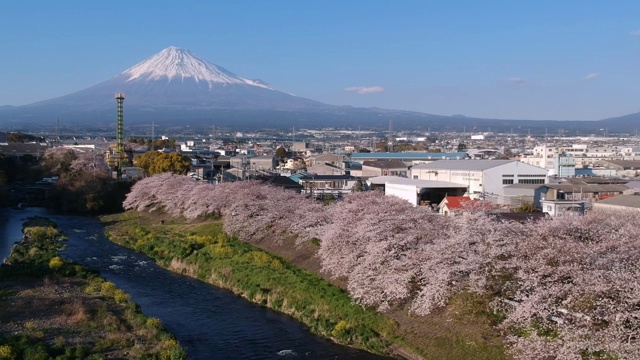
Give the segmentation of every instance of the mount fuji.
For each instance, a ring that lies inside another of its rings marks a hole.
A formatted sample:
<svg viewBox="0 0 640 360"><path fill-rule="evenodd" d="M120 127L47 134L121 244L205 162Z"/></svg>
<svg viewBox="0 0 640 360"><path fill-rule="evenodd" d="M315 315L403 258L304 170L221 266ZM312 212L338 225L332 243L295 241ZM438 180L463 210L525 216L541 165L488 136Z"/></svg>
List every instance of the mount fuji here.
<svg viewBox="0 0 640 360"><path fill-rule="evenodd" d="M89 114L93 111L113 110L115 92L125 92L125 109L150 111L168 109L179 110L210 110L219 109L238 110L279 110L286 111L304 109L319 109L328 107L321 103L291 95L274 89L263 81L244 78L230 71L199 58L188 50L175 47L169 47L108 80L87 89L57 98L31 104L24 107L34 109L55 106L60 111L71 109Z"/></svg>
<svg viewBox="0 0 640 360"><path fill-rule="evenodd" d="M72 124L76 129L80 125L88 129L114 126L116 105L114 98L115 93L125 93L125 123L130 125L154 123L178 126L227 126L242 128L341 127L386 128L392 119L395 127L405 129L460 130L466 127L525 128L532 132L565 127L576 128L599 127L598 122L536 121L527 121L484 119L456 116L442 116L415 112L374 108L358 108L347 106L335 106L296 96L275 89L264 81L246 78L198 57L188 50L175 47L168 47L157 54L139 63L110 79L89 88L60 97L21 106L0 106L0 124L19 129L27 125L38 125L51 128L58 118L64 124Z"/></svg>
<svg viewBox="0 0 640 360"><path fill-rule="evenodd" d="M0 123L15 128L24 128L27 124L51 128L59 118L63 125L68 124L75 128L96 129L114 126L116 103L114 99L114 93L124 93L126 98L124 103L125 125L149 125L153 120L157 125L178 126L227 126L237 128L277 128L306 127L313 128L337 126L344 127L361 125L370 128L386 128L391 118L397 126L410 127L438 127L438 123L448 126L450 117L413 112L375 108L357 108L349 106L335 106L296 96L277 90L262 80L246 78L200 58L188 50L175 47L169 47L108 80L86 89L60 97L25 105L0 107Z"/></svg>

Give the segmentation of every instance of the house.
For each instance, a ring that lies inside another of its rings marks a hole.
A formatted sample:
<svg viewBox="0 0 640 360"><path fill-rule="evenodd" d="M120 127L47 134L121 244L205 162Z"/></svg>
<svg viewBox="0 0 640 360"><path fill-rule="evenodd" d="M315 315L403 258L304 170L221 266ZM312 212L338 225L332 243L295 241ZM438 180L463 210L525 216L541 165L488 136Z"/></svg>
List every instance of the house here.
<svg viewBox="0 0 640 360"><path fill-rule="evenodd" d="M633 191L628 186L621 184L572 184L564 183L562 184L547 184L540 187L539 190L541 194L540 199L548 201L559 200L582 201L592 202L601 200L626 193L630 193Z"/></svg>
<svg viewBox="0 0 640 360"><path fill-rule="evenodd" d="M336 199L353 192L353 189L359 179L349 175L318 175L306 173L298 173L289 177L303 186L302 193L310 195L316 198L323 198L327 195L333 195Z"/></svg>
<svg viewBox="0 0 640 360"><path fill-rule="evenodd" d="M466 191L466 186L458 184L442 181L410 179L396 176L380 176L366 180L371 189L381 190L385 192L385 195L392 196L396 196L406 200L414 206L419 206L438 205L447 195L458 196L462 196Z"/></svg>
<svg viewBox="0 0 640 360"><path fill-rule="evenodd" d="M231 167L240 169L265 170L272 170L278 167L279 163L279 159L277 157L268 155L269 156L235 156L230 158L230 163Z"/></svg>
<svg viewBox="0 0 640 360"><path fill-rule="evenodd" d="M410 175L412 179L445 181L467 186L469 193L476 197L482 197L496 204L506 205L511 201L505 197L505 187L514 184L526 184L541 185L548 182L546 169L527 164L514 160L441 160L433 162L415 165L411 169Z"/></svg>
<svg viewBox="0 0 640 360"><path fill-rule="evenodd" d="M367 160L362 163L362 177L389 176L396 176L407 177L409 170L409 168L404 162L396 160L383 160L371 161Z"/></svg>
<svg viewBox="0 0 640 360"><path fill-rule="evenodd" d="M584 215L590 207L588 202L584 200L541 200L542 211L547 214L554 217L563 216L577 216Z"/></svg>
<svg viewBox="0 0 640 360"><path fill-rule="evenodd" d="M121 169L122 173L122 179L125 180L135 180L144 178L144 171L142 168L138 167L124 167Z"/></svg>
<svg viewBox="0 0 640 360"><path fill-rule="evenodd" d="M300 193L303 189L303 185L286 176L274 175L276 176L259 176L256 178L266 184L287 189L292 190Z"/></svg>
<svg viewBox="0 0 640 360"><path fill-rule="evenodd" d="M312 166L308 167L306 173L312 173L318 175L344 175L344 170L337 166L325 163L324 164L318 163Z"/></svg>
<svg viewBox="0 0 640 360"><path fill-rule="evenodd" d="M319 155L312 156L306 161L307 165L311 167L321 164L326 164L331 165L337 167L343 167L343 156L337 155L330 153L317 154Z"/></svg>
<svg viewBox="0 0 640 360"><path fill-rule="evenodd" d="M362 163L356 162L357 161L352 161L347 164L347 168L349 172L350 175L357 177L362 177Z"/></svg>
<svg viewBox="0 0 640 360"><path fill-rule="evenodd" d="M454 216L463 213L472 209L492 210L492 205L488 202L483 200L473 199L467 196L447 196L439 203L438 208L439 213L444 216Z"/></svg>

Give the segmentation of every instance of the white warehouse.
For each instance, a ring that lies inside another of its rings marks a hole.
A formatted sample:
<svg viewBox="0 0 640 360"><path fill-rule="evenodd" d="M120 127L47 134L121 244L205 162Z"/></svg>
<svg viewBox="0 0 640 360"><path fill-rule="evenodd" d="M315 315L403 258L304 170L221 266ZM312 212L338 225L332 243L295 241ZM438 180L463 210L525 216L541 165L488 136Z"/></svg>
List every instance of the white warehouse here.
<svg viewBox="0 0 640 360"><path fill-rule="evenodd" d="M469 193L478 197L484 196L487 200L500 204L507 204L511 201L505 197L504 187L513 184L543 184L547 183L548 170L543 168L527 164L514 160L440 160L417 165L411 168L411 179L445 181L465 185Z"/></svg>

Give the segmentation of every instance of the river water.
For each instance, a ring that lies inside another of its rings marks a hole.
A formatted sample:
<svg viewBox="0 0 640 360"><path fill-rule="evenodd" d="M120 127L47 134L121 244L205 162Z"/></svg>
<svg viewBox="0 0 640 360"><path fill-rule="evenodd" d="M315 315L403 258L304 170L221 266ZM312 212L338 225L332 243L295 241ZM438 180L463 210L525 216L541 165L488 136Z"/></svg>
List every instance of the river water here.
<svg viewBox="0 0 640 360"><path fill-rule="evenodd" d="M36 215L45 216L53 220L69 239L66 250L61 253L63 257L99 271L101 275L129 294L132 300L140 305L145 315L160 318L166 329L172 333L186 350L190 359L332 359L384 359L374 355L338 345L312 334L301 324L287 316L253 304L227 291L184 276L178 275L156 266L150 258L122 247L107 240L104 235L102 226L95 218L49 215L42 209L29 208L24 210L0 209L0 259L5 258L14 242L20 239L22 222L28 217Z"/></svg>

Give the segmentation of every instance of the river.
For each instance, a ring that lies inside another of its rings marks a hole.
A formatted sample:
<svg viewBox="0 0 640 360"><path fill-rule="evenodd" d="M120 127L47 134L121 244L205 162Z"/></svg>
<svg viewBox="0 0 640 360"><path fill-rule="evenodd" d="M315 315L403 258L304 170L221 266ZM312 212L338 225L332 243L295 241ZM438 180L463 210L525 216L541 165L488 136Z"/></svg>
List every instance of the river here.
<svg viewBox="0 0 640 360"><path fill-rule="evenodd" d="M150 258L122 247L107 240L104 235L102 225L94 218L70 216L49 215L42 209L29 208L24 210L0 209L0 257L3 261L14 242L20 239L22 223L27 217L37 215L46 216L57 223L59 228L69 239L66 249L61 252L63 257L99 271L107 279L129 294L132 300L140 305L145 315L158 318L186 350L190 359L294 359L298 358L315 359L384 359L378 356L339 345L310 333L307 328L290 317L253 304L227 291L185 276L178 275L156 266Z"/></svg>

